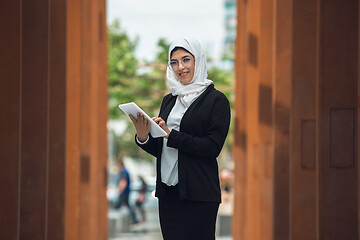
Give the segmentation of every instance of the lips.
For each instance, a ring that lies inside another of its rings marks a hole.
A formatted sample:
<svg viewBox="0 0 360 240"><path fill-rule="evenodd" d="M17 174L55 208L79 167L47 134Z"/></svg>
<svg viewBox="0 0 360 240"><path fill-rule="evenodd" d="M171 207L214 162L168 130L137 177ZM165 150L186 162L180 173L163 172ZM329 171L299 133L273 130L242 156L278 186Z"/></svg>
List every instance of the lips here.
<svg viewBox="0 0 360 240"><path fill-rule="evenodd" d="M186 76L189 72L185 72L183 73L178 74L182 77Z"/></svg>

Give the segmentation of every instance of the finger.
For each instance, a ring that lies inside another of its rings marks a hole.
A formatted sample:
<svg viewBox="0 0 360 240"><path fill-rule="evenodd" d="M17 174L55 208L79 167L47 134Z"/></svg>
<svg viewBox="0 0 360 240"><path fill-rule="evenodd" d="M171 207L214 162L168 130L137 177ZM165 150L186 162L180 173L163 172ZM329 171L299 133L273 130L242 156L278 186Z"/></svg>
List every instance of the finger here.
<svg viewBox="0 0 360 240"><path fill-rule="evenodd" d="M140 121L141 120L141 116L139 112L137 114L137 121Z"/></svg>
<svg viewBox="0 0 360 240"><path fill-rule="evenodd" d="M156 117L154 121L155 121L158 125L161 120L162 122L162 118L160 117Z"/></svg>
<svg viewBox="0 0 360 240"><path fill-rule="evenodd" d="M137 113L137 123L139 124L143 124L143 119L141 113Z"/></svg>
<svg viewBox="0 0 360 240"><path fill-rule="evenodd" d="M141 112L139 116L141 121L141 122L145 123L146 119L146 118Z"/></svg>
<svg viewBox="0 0 360 240"><path fill-rule="evenodd" d="M132 121L135 126L136 123L136 119L133 117L135 116L133 116L130 114L128 115Z"/></svg>
<svg viewBox="0 0 360 240"><path fill-rule="evenodd" d="M163 120L162 119L159 123L160 126L163 127L165 126L165 121Z"/></svg>
<svg viewBox="0 0 360 240"><path fill-rule="evenodd" d="M146 116L144 114L143 116L143 120L146 124L148 121L148 120Z"/></svg>

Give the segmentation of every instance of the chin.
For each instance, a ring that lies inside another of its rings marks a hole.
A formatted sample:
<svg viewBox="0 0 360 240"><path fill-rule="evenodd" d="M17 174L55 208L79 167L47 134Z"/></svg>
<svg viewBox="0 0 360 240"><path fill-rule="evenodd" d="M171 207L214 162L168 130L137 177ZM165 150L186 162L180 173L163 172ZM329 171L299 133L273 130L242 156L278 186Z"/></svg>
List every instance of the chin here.
<svg viewBox="0 0 360 240"><path fill-rule="evenodd" d="M191 82L191 80L187 79L182 79L184 80L180 80L180 83L184 85L189 85Z"/></svg>
<svg viewBox="0 0 360 240"><path fill-rule="evenodd" d="M185 81L180 83L183 85L189 85L190 83L190 81Z"/></svg>

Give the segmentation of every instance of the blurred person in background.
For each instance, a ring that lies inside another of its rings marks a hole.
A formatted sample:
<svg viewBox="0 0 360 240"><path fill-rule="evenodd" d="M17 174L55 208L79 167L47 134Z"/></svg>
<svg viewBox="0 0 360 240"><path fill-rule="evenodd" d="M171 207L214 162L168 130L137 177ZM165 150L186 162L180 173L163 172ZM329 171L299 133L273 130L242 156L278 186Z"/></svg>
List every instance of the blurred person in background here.
<svg viewBox="0 0 360 240"><path fill-rule="evenodd" d="M136 120L133 115L128 115L134 124L137 132L135 139L136 143L144 150L157 158L157 165L156 196L159 200L159 213L162 235L165 240L215 240L215 227L218 210L221 199L221 194L217 158L223 146L229 129L230 119L230 108L229 101L223 93L215 89L213 81L207 79L207 73L206 58L198 41L193 39L181 39L171 44L169 51L169 61L166 75L170 86L170 93L164 97L161 106L159 116L152 118L168 135L158 138L153 138L150 133L150 121L143 115L138 112Z"/></svg>
<svg viewBox="0 0 360 240"><path fill-rule="evenodd" d="M145 222L146 220L146 214L143 205L146 199L146 196L147 186L146 182L142 176L139 176L139 177L141 184L141 185L138 191L138 197L136 201L136 206L139 211L141 215L141 222Z"/></svg>
<svg viewBox="0 0 360 240"><path fill-rule="evenodd" d="M131 189L130 175L127 169L126 168L122 158L119 158L118 163L119 171L117 175L117 179L116 181L119 194L118 199L115 204L115 209L119 209L124 206L128 208L132 220L132 224L136 224L138 222L137 220L135 211L129 203L129 197Z"/></svg>

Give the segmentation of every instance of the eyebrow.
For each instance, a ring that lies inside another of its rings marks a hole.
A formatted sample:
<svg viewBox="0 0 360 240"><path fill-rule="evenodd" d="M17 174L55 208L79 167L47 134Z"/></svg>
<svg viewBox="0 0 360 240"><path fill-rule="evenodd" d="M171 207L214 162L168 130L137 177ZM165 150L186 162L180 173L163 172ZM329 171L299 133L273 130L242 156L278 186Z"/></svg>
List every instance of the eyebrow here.
<svg viewBox="0 0 360 240"><path fill-rule="evenodd" d="M181 58L182 59L183 59L187 57L190 58L190 55L186 55ZM176 59L170 59L170 61L179 61Z"/></svg>

